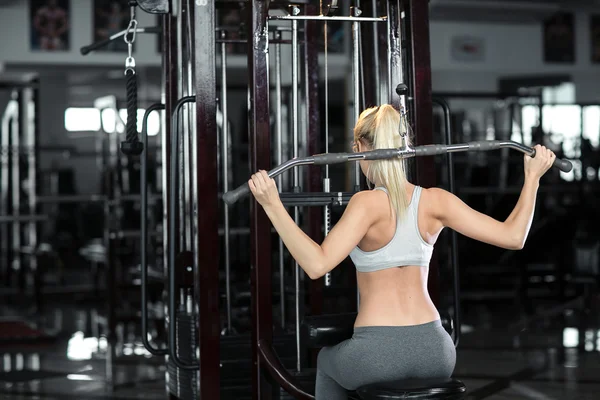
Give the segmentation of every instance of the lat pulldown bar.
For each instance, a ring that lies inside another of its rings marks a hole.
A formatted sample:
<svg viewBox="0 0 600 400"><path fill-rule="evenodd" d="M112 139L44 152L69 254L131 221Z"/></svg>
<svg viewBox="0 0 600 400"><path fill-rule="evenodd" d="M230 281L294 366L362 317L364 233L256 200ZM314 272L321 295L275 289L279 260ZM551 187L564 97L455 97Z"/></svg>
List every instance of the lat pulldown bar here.
<svg viewBox="0 0 600 400"><path fill-rule="evenodd" d="M305 165L324 165L344 163L349 161L372 160L381 160L397 158L401 159L424 156L431 156L455 152L474 151L489 151L504 148L510 148L521 152L535 158L535 149L513 141L492 140L488 141L474 141L465 143L448 145L436 144L417 146L413 148L408 147L400 148L381 149L355 153L329 153L291 159L279 165L267 173L272 178L294 167ZM247 182L235 189L223 194L223 200L226 204L231 205L251 192ZM571 161L563 160L557 158L552 165L564 172L570 172L572 168Z"/></svg>

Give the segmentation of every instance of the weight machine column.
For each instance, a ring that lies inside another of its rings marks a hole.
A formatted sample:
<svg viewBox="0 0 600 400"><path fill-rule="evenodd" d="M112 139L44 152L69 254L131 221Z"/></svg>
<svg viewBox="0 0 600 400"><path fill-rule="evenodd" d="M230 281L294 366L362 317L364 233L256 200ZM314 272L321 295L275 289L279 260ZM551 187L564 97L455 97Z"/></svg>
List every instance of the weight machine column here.
<svg viewBox="0 0 600 400"><path fill-rule="evenodd" d="M169 215L169 208L172 200L170 194L168 180L169 172L172 167L171 156L171 145L172 125L171 121L174 105L178 99L177 94L178 83L177 76L178 72L176 52L178 40L177 40L176 17L170 13L162 16L162 47L163 55L162 60L163 84L162 103L165 104L165 111L162 117L162 130L161 143L162 165L161 182L162 204L162 227L163 237L162 244L164 281L167 282L167 272L170 267L168 250L170 245L170 240L174 240L176 248L179 248L179 241L177 236L173 238L169 237L170 228ZM168 298L167 291L163 291L162 299L165 304L168 304ZM178 398L173 394L169 394L169 399L175 400ZM169 328L167 323L165 320L165 329ZM177 232L179 228L175 227Z"/></svg>
<svg viewBox="0 0 600 400"><path fill-rule="evenodd" d="M219 302L219 214L214 211L219 209L219 194L217 160L217 149L216 64L215 2L202 2L196 1L193 16L195 78L194 82L196 94L196 137L193 141L196 165L193 199L194 203L196 229L194 236L196 253L194 259L196 275L194 293L194 304L198 307L197 311L199 323L198 329L199 361L200 370L199 377L199 398L204 399L218 399L220 395L220 325Z"/></svg>
<svg viewBox="0 0 600 400"><path fill-rule="evenodd" d="M406 79L409 86L409 94L412 98L408 101L410 110L409 117L415 136L415 146L433 143L433 125L431 67L430 54L429 19L429 7L428 2L417 0L403 0L406 25L407 47L408 59L412 61L409 66L411 74ZM416 183L426 188L435 186L436 182L435 167L435 159L431 157L417 157L415 161L416 177ZM439 306L439 285L437 252L434 252L430 264L429 270L428 289L433 302ZM397 4L397 0L389 3L391 8ZM397 84L393 82L393 89Z"/></svg>
<svg viewBox="0 0 600 400"><path fill-rule="evenodd" d="M250 197L251 294L254 300L251 305L252 327L252 400L267 400L272 399L274 388L262 377L263 363L258 346L260 341L272 342L273 330L272 312L271 253L271 224L264 211L254 199ZM250 172L254 173L260 169L268 170L272 167L271 162L270 118L269 119L268 43L267 20L270 0L253 0L248 15L248 39L249 139Z"/></svg>
<svg viewBox="0 0 600 400"><path fill-rule="evenodd" d="M323 151L320 141L320 125L319 76L319 49L316 45L320 26L319 21L305 21L304 32L304 48L305 77L304 84L307 118L307 138L308 154L317 154ZM322 243L323 237L322 225L323 221L323 211L318 207L308 207L306 210L308 214L310 237L318 243ZM323 279L309 281L311 315L318 315L322 313L323 303ZM307 177L308 192L321 192L323 188L321 177L321 168L317 166L309 166ZM305 14L314 15L318 13L318 7L314 4L305 5Z"/></svg>

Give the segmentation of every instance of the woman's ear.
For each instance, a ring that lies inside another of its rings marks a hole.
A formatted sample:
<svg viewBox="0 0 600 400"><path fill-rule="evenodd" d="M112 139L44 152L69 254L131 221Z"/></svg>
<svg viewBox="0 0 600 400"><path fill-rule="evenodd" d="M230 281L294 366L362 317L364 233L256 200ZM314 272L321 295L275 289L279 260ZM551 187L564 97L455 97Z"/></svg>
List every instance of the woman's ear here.
<svg viewBox="0 0 600 400"><path fill-rule="evenodd" d="M358 140L357 142L357 146L358 152L363 152L364 150L364 145L362 141L363 140Z"/></svg>

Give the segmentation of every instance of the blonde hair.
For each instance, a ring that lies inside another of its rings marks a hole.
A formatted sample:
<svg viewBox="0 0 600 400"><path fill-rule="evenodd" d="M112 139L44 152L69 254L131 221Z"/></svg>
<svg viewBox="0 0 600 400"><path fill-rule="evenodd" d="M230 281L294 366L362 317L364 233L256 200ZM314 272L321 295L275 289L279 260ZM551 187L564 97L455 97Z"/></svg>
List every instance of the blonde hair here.
<svg viewBox="0 0 600 400"><path fill-rule="evenodd" d="M362 111L354 128L354 142L360 141L371 150L390 148L397 148L403 146L403 139L400 134L403 133L406 144L410 145L408 134L408 125L406 121L394 107L388 104L384 104L378 107L372 107ZM392 206L396 213L397 219L403 218L409 204L406 187L407 180L404 159L397 158L386 160L373 160L369 161L366 177L371 183L377 182L387 189ZM400 123L402 117L402 126Z"/></svg>

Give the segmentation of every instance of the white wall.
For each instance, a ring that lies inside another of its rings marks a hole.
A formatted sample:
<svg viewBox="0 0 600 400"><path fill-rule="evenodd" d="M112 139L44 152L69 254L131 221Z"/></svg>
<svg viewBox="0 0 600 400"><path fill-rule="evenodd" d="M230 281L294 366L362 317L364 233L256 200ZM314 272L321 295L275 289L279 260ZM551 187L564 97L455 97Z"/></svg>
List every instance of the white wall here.
<svg viewBox="0 0 600 400"><path fill-rule="evenodd" d="M124 65L124 55L105 52L91 53L85 56L81 55L80 48L93 43L93 17L92 0L70 0L70 51L47 52L31 50L30 41L30 21L29 0L21 0L6 7L0 8L0 25L4 28L0 40L0 62L24 64L31 63L58 64ZM159 35L155 34L138 34L136 38L136 43L134 57L138 63L149 65L160 65L160 56L157 52L157 42ZM138 27L156 26L156 16L143 12L138 12L136 18L138 22Z"/></svg>
<svg viewBox="0 0 600 400"><path fill-rule="evenodd" d="M567 74L571 75L577 87L576 94L578 101L600 101L600 64L591 64L590 51L589 13L577 11L575 24L576 28L576 62L572 64L553 64L544 62L543 47L543 24L524 25L486 24L432 21L430 25L432 76L434 91L459 91L463 90L490 91L497 90L497 78L518 75L530 75ZM484 60L479 62L463 62L454 60L451 53L451 42L454 37L465 35L482 39L484 44Z"/></svg>

